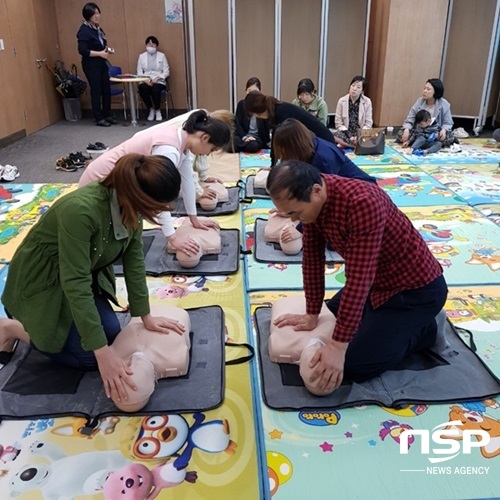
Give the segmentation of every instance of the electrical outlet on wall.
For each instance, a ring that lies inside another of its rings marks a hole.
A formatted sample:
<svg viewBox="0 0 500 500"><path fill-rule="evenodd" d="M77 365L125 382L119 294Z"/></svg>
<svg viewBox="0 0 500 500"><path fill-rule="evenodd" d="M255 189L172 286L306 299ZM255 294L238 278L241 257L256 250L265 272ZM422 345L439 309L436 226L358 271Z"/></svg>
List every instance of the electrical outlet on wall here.
<svg viewBox="0 0 500 500"><path fill-rule="evenodd" d="M6 50L5 49L4 40L2 39L0 39L0 51Z"/></svg>

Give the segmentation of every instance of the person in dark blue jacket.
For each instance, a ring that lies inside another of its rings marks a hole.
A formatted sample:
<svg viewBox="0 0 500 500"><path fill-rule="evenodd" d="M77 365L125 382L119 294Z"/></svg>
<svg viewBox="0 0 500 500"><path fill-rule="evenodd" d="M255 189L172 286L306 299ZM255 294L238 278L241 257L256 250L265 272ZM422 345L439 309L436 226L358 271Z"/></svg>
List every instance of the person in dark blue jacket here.
<svg viewBox="0 0 500 500"><path fill-rule="evenodd" d="M299 160L308 163L316 168L323 174L334 174L343 177L358 179L376 184L376 179L367 174L356 165L334 144L318 137L296 119L288 118L277 127L274 134L273 142L276 160L282 162L292 160ZM295 228L302 233L302 222ZM287 243L289 236L285 234L283 241ZM279 168L279 163L278 165L272 168Z"/></svg>
<svg viewBox="0 0 500 500"><path fill-rule="evenodd" d="M109 71L109 54L115 51L108 47L106 37L99 24L101 11L95 3L86 3L82 10L82 14L85 20L81 26L77 34L78 44L78 51L82 57L82 67L88 81L90 88L92 109L95 121L98 126L108 127L116 122L111 116L111 105Z"/></svg>
<svg viewBox="0 0 500 500"><path fill-rule="evenodd" d="M334 144L317 137L300 122L298 120L289 118L282 122L275 130L273 142L276 159L282 162L290 160L299 160L310 164L318 169L321 173L338 175L344 177L355 178L369 182L376 183L376 179L367 174L356 165Z"/></svg>

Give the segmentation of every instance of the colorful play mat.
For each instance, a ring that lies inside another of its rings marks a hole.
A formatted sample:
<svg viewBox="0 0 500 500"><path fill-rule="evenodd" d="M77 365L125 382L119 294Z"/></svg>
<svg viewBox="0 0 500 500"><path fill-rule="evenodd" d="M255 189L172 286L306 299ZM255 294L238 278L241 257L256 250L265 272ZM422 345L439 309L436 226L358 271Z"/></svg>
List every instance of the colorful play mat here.
<svg viewBox="0 0 500 500"><path fill-rule="evenodd" d="M221 407L198 414L105 417L86 426L85 419L70 416L21 421L3 420L0 425L0 498L30 499L154 499L268 499L300 500L309 498L370 499L415 499L500 498L500 484L497 473L500 462L500 398L438 405L417 404L394 408L363 406L338 410L328 408L312 411L275 411L266 407L261 397L258 361L225 366L225 398ZM377 181L417 228L444 269L449 288L446 313L465 341L476 346L477 354L491 372L500 377L500 148L485 140L469 139L462 142L462 152L417 157L391 143L380 156L348 156ZM244 200L238 213L217 218L222 228L241 230L242 265L237 273L227 276L167 276L147 279L151 303L176 305L185 308L218 305L224 309L226 341L256 343L252 314L258 306L268 306L281 297L302 293L301 264L259 262L253 257L255 219L267 218L273 206L271 200ZM0 292L4 285L12 256L26 234L55 199L75 189L77 185L48 184L3 184L0 188ZM255 154L221 155L211 158L211 175L221 177L229 187L271 164L268 149ZM327 297L344 285L345 277L342 263L325 265ZM435 430L460 428L462 439L433 440ZM190 457L180 477L172 474L173 463L180 456ZM117 278L118 297L124 307L128 302L124 278ZM242 349L226 347L226 361L242 355ZM405 449L399 436L406 430L414 430ZM218 446L222 433L231 440L225 449ZM146 456L140 452L148 442L154 449ZM489 438L487 446L478 446L485 435Z"/></svg>

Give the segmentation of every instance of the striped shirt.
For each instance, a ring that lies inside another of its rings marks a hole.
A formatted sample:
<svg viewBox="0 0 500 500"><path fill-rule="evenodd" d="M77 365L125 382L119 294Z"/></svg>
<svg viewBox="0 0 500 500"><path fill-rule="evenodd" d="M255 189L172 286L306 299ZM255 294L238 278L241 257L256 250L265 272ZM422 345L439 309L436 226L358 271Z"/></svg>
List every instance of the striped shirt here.
<svg viewBox="0 0 500 500"><path fill-rule="evenodd" d="M358 331L365 303L369 299L375 310L400 291L423 287L442 274L442 269L411 222L394 204L385 192L376 185L361 180L344 178L334 175L321 175L327 189L327 199L316 221L310 224L304 224L303 241L303 281L308 314L319 315L324 297L325 246L327 242L344 258L346 282L336 320L333 339L340 342L349 342Z"/></svg>

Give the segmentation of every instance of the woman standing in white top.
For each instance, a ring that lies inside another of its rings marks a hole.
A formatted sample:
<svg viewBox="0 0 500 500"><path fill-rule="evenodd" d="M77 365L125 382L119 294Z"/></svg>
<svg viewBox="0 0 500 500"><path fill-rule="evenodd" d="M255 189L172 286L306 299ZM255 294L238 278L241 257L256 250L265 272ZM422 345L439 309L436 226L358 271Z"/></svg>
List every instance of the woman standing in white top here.
<svg viewBox="0 0 500 500"><path fill-rule="evenodd" d="M144 75L150 77L150 81L140 84L138 88L141 97L144 103L150 110L148 117L148 121L162 121L162 117L160 108L161 96L161 92L166 89L166 80L169 75L169 67L167 59L164 53L158 51L159 41L155 36L148 36L145 42L147 51L139 55L137 66L137 75Z"/></svg>

